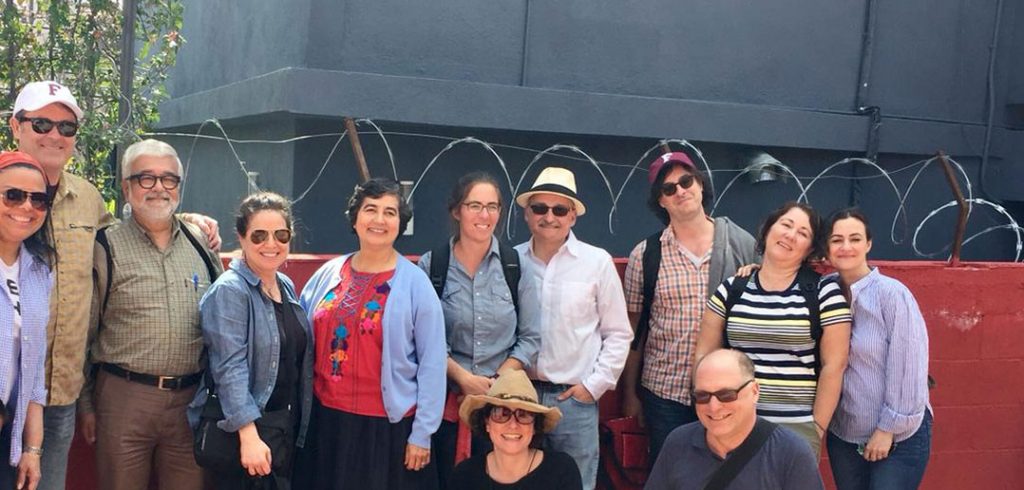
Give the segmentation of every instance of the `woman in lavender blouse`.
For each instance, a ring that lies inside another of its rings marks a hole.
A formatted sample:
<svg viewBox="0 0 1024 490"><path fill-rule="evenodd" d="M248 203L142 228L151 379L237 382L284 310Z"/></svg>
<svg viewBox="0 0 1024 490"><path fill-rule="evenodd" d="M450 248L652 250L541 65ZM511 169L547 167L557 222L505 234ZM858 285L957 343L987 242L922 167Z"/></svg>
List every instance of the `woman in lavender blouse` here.
<svg viewBox="0 0 1024 490"><path fill-rule="evenodd" d="M928 392L928 334L917 302L907 287L868 265L867 256L872 244L868 220L858 209L846 209L833 214L827 226L827 257L836 270L853 312L853 324L848 364L844 377L841 399L831 422L827 441L830 463L838 489L913 489L920 485L930 453L932 416Z"/></svg>

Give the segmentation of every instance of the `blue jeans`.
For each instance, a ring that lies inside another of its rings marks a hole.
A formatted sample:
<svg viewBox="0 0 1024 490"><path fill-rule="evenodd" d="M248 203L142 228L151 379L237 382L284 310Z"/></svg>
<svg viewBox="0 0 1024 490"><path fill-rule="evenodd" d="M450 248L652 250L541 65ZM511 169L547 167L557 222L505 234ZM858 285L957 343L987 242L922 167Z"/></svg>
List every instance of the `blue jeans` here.
<svg viewBox="0 0 1024 490"><path fill-rule="evenodd" d="M868 462L857 451L858 445L844 441L830 432L827 439L829 458L837 489L842 490L895 490L916 489L920 485L930 454L932 430L932 415L927 410L920 428L908 439L898 442L887 458L876 462Z"/></svg>
<svg viewBox="0 0 1024 490"><path fill-rule="evenodd" d="M562 419L552 432L544 435L544 448L549 450L566 452L575 460L580 472L584 490L591 490L595 489L599 458L598 407L597 403L584 403L570 397L563 401L557 401L557 396L572 386L568 385L556 385L534 382L542 405L558 407L562 413Z"/></svg>
<svg viewBox="0 0 1024 490"><path fill-rule="evenodd" d="M639 392L643 409L644 420L648 435L650 451L648 460L651 465L656 461L665 440L675 428L699 420L693 407L671 400L660 397L641 386Z"/></svg>
<svg viewBox="0 0 1024 490"><path fill-rule="evenodd" d="M74 434L76 417L76 403L70 405L52 406L44 407L44 427L43 452L40 463L41 469L41 478L37 490L63 490L65 486L69 451Z"/></svg>

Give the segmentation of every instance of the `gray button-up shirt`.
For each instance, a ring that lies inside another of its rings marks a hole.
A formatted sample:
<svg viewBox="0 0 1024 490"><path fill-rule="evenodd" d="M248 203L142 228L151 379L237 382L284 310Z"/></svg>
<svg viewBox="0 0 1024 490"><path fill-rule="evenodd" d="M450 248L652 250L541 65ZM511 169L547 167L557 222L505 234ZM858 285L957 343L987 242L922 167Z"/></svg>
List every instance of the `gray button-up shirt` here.
<svg viewBox="0 0 1024 490"><path fill-rule="evenodd" d="M492 237L491 248L478 268L475 277L471 277L451 252L445 287L441 299L445 320L448 355L461 366L476 375L493 376L502 363L509 357L517 359L527 368L536 361L540 340L540 326L536 308L522 308L517 316L501 263L497 238ZM519 285L519 302L539 301L539 289L535 287L529 274L522 273ZM432 252L427 252L419 259L418 266L429 274ZM454 245L451 240L449 250Z"/></svg>

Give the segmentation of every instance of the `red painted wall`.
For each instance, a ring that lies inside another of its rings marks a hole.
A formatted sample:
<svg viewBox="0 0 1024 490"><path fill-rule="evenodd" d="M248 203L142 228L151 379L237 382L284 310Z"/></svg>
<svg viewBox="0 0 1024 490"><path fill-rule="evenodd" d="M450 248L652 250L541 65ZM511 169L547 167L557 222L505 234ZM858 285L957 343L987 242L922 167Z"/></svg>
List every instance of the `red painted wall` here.
<svg viewBox="0 0 1024 490"><path fill-rule="evenodd" d="M940 262L877 262L883 272L904 282L917 297L929 328L931 365L930 371L938 384L931 394L935 417L932 455L922 488L932 490L980 488L991 489L1024 489L1024 264L998 263L969 263L953 269ZM75 440L67 488L95 488L91 452L80 440ZM328 256L294 255L284 269L299 289ZM616 399L604 399L602 403L603 417L612 416L617 407ZM827 461L822 460L821 469L829 486L833 489ZM620 273L625 261L618 260Z"/></svg>

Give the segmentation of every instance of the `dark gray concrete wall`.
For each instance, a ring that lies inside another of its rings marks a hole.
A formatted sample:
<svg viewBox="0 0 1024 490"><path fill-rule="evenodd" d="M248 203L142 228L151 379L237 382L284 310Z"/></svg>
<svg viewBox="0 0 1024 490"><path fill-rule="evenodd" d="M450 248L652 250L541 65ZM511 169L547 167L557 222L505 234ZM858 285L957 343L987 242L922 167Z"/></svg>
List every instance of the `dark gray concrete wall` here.
<svg viewBox="0 0 1024 490"><path fill-rule="evenodd" d="M430 2L298 0L286 3L253 0L242 10L232 3L187 1L183 48L169 86L173 98L162 106L162 126L191 133L206 118L220 118L232 137L266 134L279 138L341 132L341 116L371 117L391 132L426 133L436 138L390 135L401 179L413 180L452 137L475 136L491 142L530 148L534 151L508 150L509 172L517 180L537 151L559 142L577 144L603 162L614 192L622 185L631 164L660 138L688 138L705 151L723 187L752 148L765 148L806 178L841 158L865 154L870 118L856 111L858 105L878 106L882 117L878 135L879 165L892 172L942 149L966 165L976 193L983 189L993 198L1017 200L1024 183L1024 68L1024 9L1013 1L876 2L873 44L862 101L856 100L868 0L814 4L789 0L773 2L613 2L603 1ZM310 195L296 205L304 230L298 250L336 253L355 244L339 211L357 177L345 142ZM900 217L894 241L888 231L899 202L883 179L861 181L860 200L876 220L877 253L888 258L915 257L909 240L926 214L950 199L937 166L927 170L908 200L907 224ZM642 206L643 175L633 176L613 220L614 234L607 232L611 202L595 172L580 166L581 190L598 199L579 226L580 235L621 254L658 225ZM320 137L272 147L254 143L238 145L248 165L263 169L263 184L295 198L312 182L337 137ZM485 151L460 147L445 155L417 192L416 235L403 239L402 251L414 253L441 239L445 214L436 210L457 175L476 168L497 170ZM216 173L234 160L222 142L202 141L194 154L209 178L191 181L197 196L216 196L185 203L226 217L245 184L239 169ZM762 216L782 200L795 198L793 181L760 186L738 183L718 208L753 231ZM973 242L964 253L975 258L1012 258L1016 238L999 230ZM828 210L850 201L850 180L835 177L820 180L811 193L811 202ZM922 252L933 252L948 242L954 213L948 209L921 228ZM374 175L390 174L383 147L371 134L362 134ZM989 134L989 56L998 5L1002 5L996 66L991 78L993 125ZM1006 221L983 209L971 219L975 232ZM917 167L892 175L902 193ZM980 159L988 140L990 149L984 187L980 181ZM173 144L186 151L192 140L181 136ZM854 175L847 165L834 175Z"/></svg>

